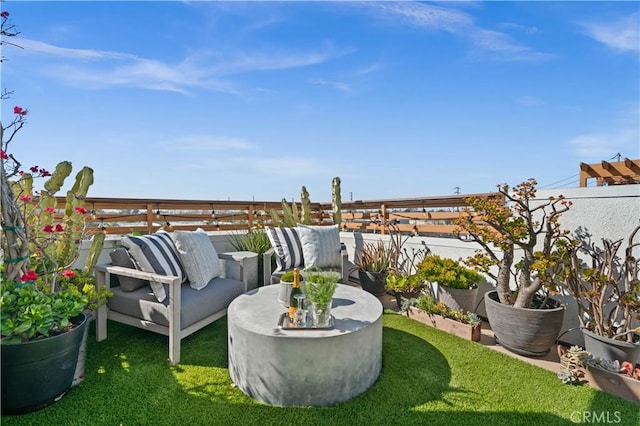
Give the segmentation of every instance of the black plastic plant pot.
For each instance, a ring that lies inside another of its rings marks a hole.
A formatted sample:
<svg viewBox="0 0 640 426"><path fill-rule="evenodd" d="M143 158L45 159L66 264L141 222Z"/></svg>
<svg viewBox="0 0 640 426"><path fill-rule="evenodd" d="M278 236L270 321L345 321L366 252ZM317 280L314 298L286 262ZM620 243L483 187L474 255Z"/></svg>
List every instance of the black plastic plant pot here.
<svg viewBox="0 0 640 426"><path fill-rule="evenodd" d="M386 295L385 277L385 273L379 273L359 270L359 281L362 289L378 297Z"/></svg>
<svg viewBox="0 0 640 426"><path fill-rule="evenodd" d="M70 319L76 326L68 332L39 340L22 343L0 344L2 364L1 369L1 393L2 415L12 415L28 413L41 409L59 400L71 387L77 363L84 330L88 322L85 314Z"/></svg>

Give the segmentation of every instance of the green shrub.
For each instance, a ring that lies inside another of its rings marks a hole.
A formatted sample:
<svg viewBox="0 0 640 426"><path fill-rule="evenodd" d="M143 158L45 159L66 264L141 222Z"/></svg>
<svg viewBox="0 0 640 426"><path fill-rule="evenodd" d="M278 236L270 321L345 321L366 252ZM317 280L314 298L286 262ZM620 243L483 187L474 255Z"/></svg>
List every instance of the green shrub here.
<svg viewBox="0 0 640 426"><path fill-rule="evenodd" d="M466 267L461 263L455 260L448 258L442 258L437 255L430 255L425 257L418 265L418 274L425 280L431 282L436 282L445 287L460 289L469 289L474 287L482 278L481 274L471 269Z"/></svg>

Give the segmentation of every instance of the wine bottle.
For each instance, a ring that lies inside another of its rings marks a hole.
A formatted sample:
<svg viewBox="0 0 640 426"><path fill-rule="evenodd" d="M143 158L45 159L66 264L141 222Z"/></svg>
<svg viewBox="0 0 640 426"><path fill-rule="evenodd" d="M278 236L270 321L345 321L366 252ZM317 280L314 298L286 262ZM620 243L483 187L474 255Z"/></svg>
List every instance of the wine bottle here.
<svg viewBox="0 0 640 426"><path fill-rule="evenodd" d="M302 294L302 290L300 284L300 272L298 268L294 268L294 275L291 293L289 303L289 310L288 314L290 319L293 319L294 313L298 308L298 299L294 296Z"/></svg>

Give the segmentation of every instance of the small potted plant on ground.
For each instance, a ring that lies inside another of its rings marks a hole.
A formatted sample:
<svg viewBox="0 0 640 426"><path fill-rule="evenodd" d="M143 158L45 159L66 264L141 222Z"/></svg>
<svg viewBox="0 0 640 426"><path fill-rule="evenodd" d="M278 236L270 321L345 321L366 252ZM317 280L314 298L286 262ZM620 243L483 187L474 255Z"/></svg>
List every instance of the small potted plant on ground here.
<svg viewBox="0 0 640 426"><path fill-rule="evenodd" d="M572 296L577 304L580 324L585 340L585 350L595 357L601 357L609 361L630 362L634 365L640 361L640 328L637 321L640 308L640 257L637 253L640 249L640 225L635 228L627 239L624 254L619 257L618 252L623 245L624 239L613 241L603 238L601 247L590 241L590 236L582 229L575 237L564 240L558 251L560 259L560 278L566 291ZM587 258L588 264L582 261Z"/></svg>
<svg viewBox="0 0 640 426"><path fill-rule="evenodd" d="M563 321L565 308L549 297L556 288L554 251L557 242L567 233L560 229L559 218L572 205L561 196L539 202L535 201L537 182L532 178L511 188L506 184L498 185L498 197L473 196L466 199L468 206L465 214L455 221L458 228L455 232L461 240L475 242L482 248L464 262L495 280L496 290L485 293L485 303L488 319L497 341L507 349L525 356L541 356L547 353L558 337ZM515 259L516 247L522 255L520 260Z"/></svg>
<svg viewBox="0 0 640 426"><path fill-rule="evenodd" d="M341 277L339 273L331 271L312 271L305 274L305 282L303 286L305 290L305 296L310 304L310 311L312 327L327 327L331 325L332 316L331 315L331 308L333 296Z"/></svg>
<svg viewBox="0 0 640 426"><path fill-rule="evenodd" d="M458 261L448 258L443 258L437 255L430 255L425 257L418 265L418 275L431 284L432 288L437 300L441 301L453 309L461 309L471 312L475 312L476 303L478 288L478 283L483 279L482 275L474 270L467 267Z"/></svg>
<svg viewBox="0 0 640 426"><path fill-rule="evenodd" d="M390 271L387 275L385 281L386 288L394 294L398 307L401 308L403 299L414 299L420 296L425 283L419 274L406 275L397 271Z"/></svg>

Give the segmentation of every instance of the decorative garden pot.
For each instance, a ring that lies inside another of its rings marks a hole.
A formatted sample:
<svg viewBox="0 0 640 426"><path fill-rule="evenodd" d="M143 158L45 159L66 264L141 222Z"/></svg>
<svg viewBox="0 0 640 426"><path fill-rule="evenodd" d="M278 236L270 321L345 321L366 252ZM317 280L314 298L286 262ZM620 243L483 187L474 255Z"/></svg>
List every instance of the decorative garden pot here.
<svg viewBox="0 0 640 426"><path fill-rule="evenodd" d="M478 291L478 287L470 289L462 289L446 287L440 285L438 288L438 300L442 302L452 309L462 309L468 312L475 312Z"/></svg>
<svg viewBox="0 0 640 426"><path fill-rule="evenodd" d="M5 344L0 345L2 364L1 370L2 374L1 381L2 415L21 414L39 410L59 400L71 387L78 359L79 351L85 329L87 325L87 317L82 314L70 320L77 326L65 333L42 339L23 343Z"/></svg>
<svg viewBox="0 0 640 426"><path fill-rule="evenodd" d="M640 343L625 342L598 335L586 329L582 329L585 342L585 350L595 357L600 357L612 361L618 360L620 363L628 361L635 365L640 361Z"/></svg>
<svg viewBox="0 0 640 426"><path fill-rule="evenodd" d="M556 341L562 326L565 308L555 301L551 301L555 307L548 309L538 309L518 308L500 303L497 292L493 290L485 293L485 303L488 320L497 342L510 351L521 355L535 357L547 354Z"/></svg>
<svg viewBox="0 0 640 426"><path fill-rule="evenodd" d="M377 297L383 296L386 294L385 277L386 273L382 272L372 272L360 270L358 271L359 277L359 281L362 289L372 294Z"/></svg>

